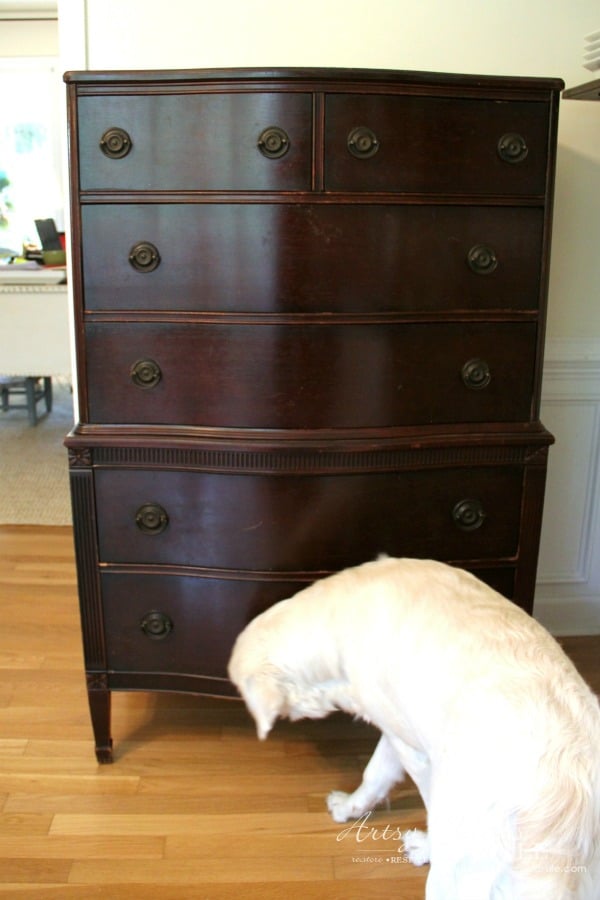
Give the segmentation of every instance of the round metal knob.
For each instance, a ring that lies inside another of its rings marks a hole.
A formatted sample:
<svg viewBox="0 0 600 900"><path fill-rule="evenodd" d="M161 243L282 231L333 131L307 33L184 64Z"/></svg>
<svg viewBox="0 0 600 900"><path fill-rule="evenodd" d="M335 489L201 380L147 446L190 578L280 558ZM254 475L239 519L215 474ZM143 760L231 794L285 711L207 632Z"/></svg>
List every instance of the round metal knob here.
<svg viewBox="0 0 600 900"><path fill-rule="evenodd" d="M128 260L132 267L138 272L147 273L154 271L160 263L160 255L156 246L149 242L140 242L132 247L129 253Z"/></svg>
<svg viewBox="0 0 600 900"><path fill-rule="evenodd" d="M347 147L350 153L357 158L364 159L374 156L377 152L380 145L377 137L373 131L367 127L363 126L359 126L352 129L347 138Z"/></svg>
<svg viewBox="0 0 600 900"><path fill-rule="evenodd" d="M161 640L167 637L173 629L173 621L164 613L157 611L149 611L143 618L140 623L140 627L146 636L154 640Z"/></svg>
<svg viewBox="0 0 600 900"><path fill-rule="evenodd" d="M257 144L258 148L263 155L270 159L282 158L288 151L290 147L290 141L286 132L282 129L274 126L265 129L259 136Z"/></svg>
<svg viewBox="0 0 600 900"><path fill-rule="evenodd" d="M519 133L506 133L499 139L497 147L498 153L501 159L508 163L520 163L528 156L528 148L525 140Z"/></svg>
<svg viewBox="0 0 600 900"><path fill-rule="evenodd" d="M165 530L169 522L169 518L164 508L158 504L154 503L148 503L141 506L136 513L135 519L137 527L145 534L150 534L154 535L159 534Z"/></svg>
<svg viewBox="0 0 600 900"><path fill-rule="evenodd" d="M104 132L99 143L100 148L105 155L112 159L117 159L125 157L130 151L132 146L132 141L128 133L121 128L113 127Z"/></svg>
<svg viewBox="0 0 600 900"><path fill-rule="evenodd" d="M498 262L495 252L491 247L481 244L472 246L467 255L467 262L471 270L477 274L484 275L492 273L497 268Z"/></svg>
<svg viewBox="0 0 600 900"><path fill-rule="evenodd" d="M153 388L160 382L162 375L161 369L155 361L151 359L142 359L135 362L130 369L130 376L134 384L138 387L144 389L149 389Z"/></svg>
<svg viewBox="0 0 600 900"><path fill-rule="evenodd" d="M484 360L476 358L468 361L464 364L461 370L461 377L463 382L466 387L472 390L481 390L487 387L491 380L491 372L488 363Z"/></svg>
<svg viewBox="0 0 600 900"><path fill-rule="evenodd" d="M486 517L483 507L480 501L476 499L463 499L455 504L452 510L452 518L454 523L460 530L467 531L473 531L481 527Z"/></svg>

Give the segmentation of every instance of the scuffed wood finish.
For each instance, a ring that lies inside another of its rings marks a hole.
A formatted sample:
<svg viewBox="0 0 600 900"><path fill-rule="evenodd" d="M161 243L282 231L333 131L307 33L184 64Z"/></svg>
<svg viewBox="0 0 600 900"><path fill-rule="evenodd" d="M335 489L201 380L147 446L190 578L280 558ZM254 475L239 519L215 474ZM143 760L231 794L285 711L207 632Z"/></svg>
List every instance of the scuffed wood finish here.
<svg viewBox="0 0 600 900"><path fill-rule="evenodd" d="M409 781L394 791L390 810L377 810L367 824L378 829L378 841L372 832L337 840L344 827L333 823L323 805L330 789L353 790L378 737L366 725L338 716L319 722L279 723L267 742L258 742L251 720L240 702L167 694L114 694L115 766L98 766L92 753L85 685L81 670L81 645L72 533L69 528L1 526L0 531L0 591L4 616L0 644L0 897L52 900L188 900L282 900L328 900L379 900L383 897L422 900L427 872L397 860L395 831L424 825L424 811L415 787ZM600 692L600 637L569 637L560 641L593 689Z"/></svg>
<svg viewBox="0 0 600 900"><path fill-rule="evenodd" d="M68 438L87 684L99 760L111 760L111 692L164 689L231 697L226 665L235 636L255 614L317 578L384 553L438 558L471 570L530 612L532 608L548 448L553 439L538 420L548 274L559 80L360 70L283 70L68 73L74 282L80 421Z"/></svg>

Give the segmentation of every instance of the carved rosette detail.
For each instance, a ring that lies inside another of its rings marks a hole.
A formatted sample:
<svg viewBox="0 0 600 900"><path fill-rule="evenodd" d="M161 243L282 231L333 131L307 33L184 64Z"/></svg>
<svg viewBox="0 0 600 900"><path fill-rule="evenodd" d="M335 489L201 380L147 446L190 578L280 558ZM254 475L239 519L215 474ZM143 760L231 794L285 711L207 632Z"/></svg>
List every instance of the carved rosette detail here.
<svg viewBox="0 0 600 900"><path fill-rule="evenodd" d="M107 673L91 672L86 673L87 687L88 691L104 691L108 690L108 677Z"/></svg>
<svg viewBox="0 0 600 900"><path fill-rule="evenodd" d="M87 448L68 448L68 454L69 466L72 468L91 467L92 463L92 449L85 447Z"/></svg>

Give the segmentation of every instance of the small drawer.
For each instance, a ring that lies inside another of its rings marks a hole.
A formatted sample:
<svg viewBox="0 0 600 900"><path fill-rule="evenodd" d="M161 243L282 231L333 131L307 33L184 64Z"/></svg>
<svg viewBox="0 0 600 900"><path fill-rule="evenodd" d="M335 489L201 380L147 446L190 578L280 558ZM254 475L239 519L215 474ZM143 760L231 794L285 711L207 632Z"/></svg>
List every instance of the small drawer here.
<svg viewBox="0 0 600 900"><path fill-rule="evenodd" d="M101 578L108 669L116 672L185 674L221 678L227 678L227 665L235 639L250 620L277 601L292 595L307 585L303 582L214 579L189 576L102 573Z"/></svg>
<svg viewBox="0 0 600 900"><path fill-rule="evenodd" d="M161 190L309 190L311 183L312 136L312 98L310 94L265 93L258 93L117 95L80 97L78 103L80 186L81 191L106 190L154 191Z"/></svg>
<svg viewBox="0 0 600 900"><path fill-rule="evenodd" d="M270 428L332 428L491 421L526 421L530 419L537 331L535 324L469 323L418 325L375 324L295 325L244 325L151 324L137 323L92 323L87 326L87 365L89 420L101 424L159 424Z"/></svg>
<svg viewBox="0 0 600 900"><path fill-rule="evenodd" d="M540 263L543 232L542 208L473 206L224 204L183 204L91 205L82 208L84 299L87 310L175 310L272 313L289 312L374 312L383 311L431 312L461 310L535 310L539 301Z"/></svg>
<svg viewBox="0 0 600 900"><path fill-rule="evenodd" d="M105 563L169 564L222 569L262 571L333 571L368 560L383 552L393 556L429 557L452 560L513 558L518 552L523 474L521 466L454 468L374 474L290 475L237 474L123 469L98 469L95 474L100 559Z"/></svg>
<svg viewBox="0 0 600 900"><path fill-rule="evenodd" d="M545 193L549 106L546 102L500 101L443 97L347 95L327 96L325 123L325 187L332 191L373 191L409 193L541 195Z"/></svg>

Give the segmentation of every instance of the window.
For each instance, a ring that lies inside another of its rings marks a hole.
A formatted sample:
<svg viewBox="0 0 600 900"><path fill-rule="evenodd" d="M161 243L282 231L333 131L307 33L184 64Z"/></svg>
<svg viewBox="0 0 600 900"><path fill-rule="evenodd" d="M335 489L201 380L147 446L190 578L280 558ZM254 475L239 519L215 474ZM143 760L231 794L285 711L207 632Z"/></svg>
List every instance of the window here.
<svg viewBox="0 0 600 900"><path fill-rule="evenodd" d="M34 219L54 218L60 231L64 228L64 201L61 166L60 123L61 82L57 58L28 57L24 58L0 59L0 95L2 99L2 113L0 119L0 247L20 252L24 242L40 245Z"/></svg>

